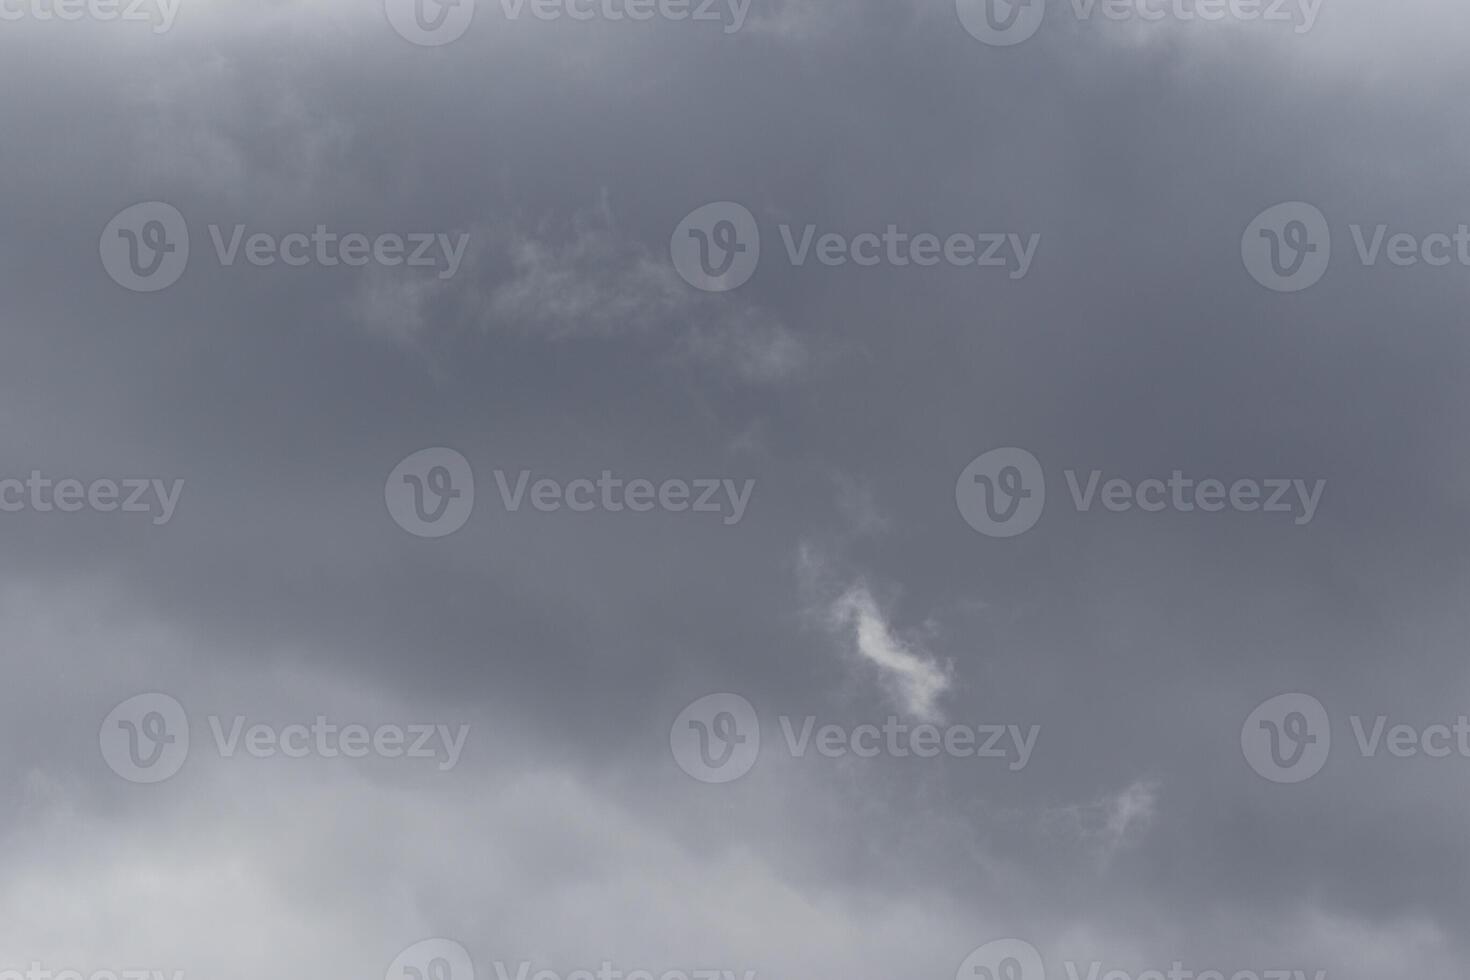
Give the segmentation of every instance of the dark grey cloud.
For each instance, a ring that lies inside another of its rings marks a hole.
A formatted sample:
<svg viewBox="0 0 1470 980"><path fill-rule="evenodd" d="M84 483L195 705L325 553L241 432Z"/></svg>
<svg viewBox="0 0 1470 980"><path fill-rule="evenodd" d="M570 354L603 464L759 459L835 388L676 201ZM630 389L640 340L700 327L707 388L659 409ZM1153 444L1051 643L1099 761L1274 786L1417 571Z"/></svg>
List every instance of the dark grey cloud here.
<svg viewBox="0 0 1470 980"><path fill-rule="evenodd" d="M187 976L375 976L419 939L456 938L489 978L497 961L554 970L719 968L762 976L950 976L974 947L1008 936L1034 943L1054 980L1072 963L1112 970L1326 971L1331 980L1459 977L1465 955L1461 759L1362 757L1350 718L1426 727L1466 715L1464 656L1463 288L1470 268L1360 263L1350 226L1423 236L1470 223L1458 113L1466 18L1455 4L1328 0L1305 35L1274 24L1080 21L1054 0L1036 37L1007 49L977 42L945 1L755 2L738 33L707 23L512 20L483 0L460 41L421 48L396 35L379 4L186 1L166 34L136 23L0 21L0 164L0 478L185 481L168 522L138 512L0 512L6 689L0 757L17 802L0 821L0 968L185 970ZM471 727L462 758L444 773L422 760L220 757L208 718ZM1078 511L1063 474L1326 482L1310 523L1275 514ZM792 757L780 719L853 727L886 722L1038 727L1029 760ZM469 236L454 276L433 268L220 265L209 226L263 233ZM707 513L507 510L495 478L755 481L737 524ZM792 264L781 228L794 233L1040 236L1024 278L986 267ZM193 739L180 774L154 787L121 780L99 754L98 726L119 702L158 690L186 706ZM433 447L455 448L475 468L476 506L465 528L436 541L406 534L384 507L384 481L405 456ZM1046 511L1034 529L1005 540L973 532L955 506L956 479L975 456L1001 446L1027 448L1046 470ZM1313 203L1329 220L1333 260L1319 284L1295 294L1262 289L1241 262L1241 234L1260 212L1288 200ZM679 770L669 730L684 707L712 692L741 693L761 717L760 760L738 781L707 785ZM148 200L173 204L189 223L189 267L168 290L130 293L103 269L97 240L114 214ZM1277 786L1246 764L1240 727L1268 697L1310 692L1332 717L1332 757L1312 780ZM697 207L726 200L746 207L761 230L761 262L748 283L723 294L693 289L670 261L671 233Z"/></svg>

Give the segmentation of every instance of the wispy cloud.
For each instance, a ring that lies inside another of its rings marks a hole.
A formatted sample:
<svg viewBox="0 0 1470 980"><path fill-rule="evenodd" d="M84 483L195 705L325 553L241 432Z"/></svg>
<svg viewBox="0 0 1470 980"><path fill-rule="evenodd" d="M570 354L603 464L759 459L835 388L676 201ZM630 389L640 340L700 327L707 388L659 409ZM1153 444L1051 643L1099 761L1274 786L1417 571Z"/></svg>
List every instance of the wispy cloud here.
<svg viewBox="0 0 1470 980"><path fill-rule="evenodd" d="M896 635L867 587L860 584L851 587L830 606L829 619L832 628L851 637L853 648L862 660L878 668L888 692L906 712L925 720L938 720L941 715L937 701L951 686L950 674L933 656L917 644Z"/></svg>
<svg viewBox="0 0 1470 980"><path fill-rule="evenodd" d="M1147 831L1155 818L1161 787L1156 780L1139 779L1118 792L1106 794L1089 803L1056 808L1048 812L1049 820L1063 824L1098 855L1103 864L1109 862L1119 851L1138 842L1140 835Z"/></svg>

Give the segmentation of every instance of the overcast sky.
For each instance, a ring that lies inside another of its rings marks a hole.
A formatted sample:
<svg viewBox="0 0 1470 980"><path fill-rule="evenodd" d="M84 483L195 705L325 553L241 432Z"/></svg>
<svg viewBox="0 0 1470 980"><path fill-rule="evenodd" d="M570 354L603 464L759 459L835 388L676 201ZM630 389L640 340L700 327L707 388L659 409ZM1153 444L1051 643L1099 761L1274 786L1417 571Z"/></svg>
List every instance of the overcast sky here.
<svg viewBox="0 0 1470 980"><path fill-rule="evenodd" d="M1470 15L1457 0L1275 2L1127 4L958 0L718 0L703 18L618 19L629 0L556 4L374 0L138 0L139 21L88 8L62 21L47 0L0 3L0 480L0 775L0 970L150 971L203 980L499 980L498 970L730 971L738 980L1045 980L1166 971L1301 971L1308 980L1452 980L1470 956L1470 730L1466 656L1470 249L1465 100ZM343 752L341 727L358 724L375 743ZM918 755L915 729L953 743Z"/></svg>

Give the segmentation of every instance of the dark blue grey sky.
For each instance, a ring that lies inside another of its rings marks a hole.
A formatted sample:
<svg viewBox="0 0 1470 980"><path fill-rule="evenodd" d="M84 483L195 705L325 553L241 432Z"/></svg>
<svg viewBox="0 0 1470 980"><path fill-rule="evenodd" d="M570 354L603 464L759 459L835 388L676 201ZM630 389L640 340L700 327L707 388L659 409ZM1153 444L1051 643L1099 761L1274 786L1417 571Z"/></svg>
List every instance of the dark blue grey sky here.
<svg viewBox="0 0 1470 980"><path fill-rule="evenodd" d="M0 970L183 971L187 980L409 980L400 954L427 938L461 943L479 980L517 972L755 970L758 980L950 980L979 946L1017 939L1039 951L1046 977L1001 956L987 980L1123 980L1171 969L1342 980L1451 980L1465 975L1470 764L1452 729L1470 710L1465 631L1470 248L1463 99L1470 14L1449 0L1293 1L871 0L635 1L169 0L57 18L50 0L0 3L0 481L0 770L13 790L0 824ZM356 759L288 726L428 727L423 757L376 742ZM182 752L182 730L148 694L166 694L187 713L187 759L158 783L127 779L126 743ZM887 741L884 723L992 741L997 755Z"/></svg>

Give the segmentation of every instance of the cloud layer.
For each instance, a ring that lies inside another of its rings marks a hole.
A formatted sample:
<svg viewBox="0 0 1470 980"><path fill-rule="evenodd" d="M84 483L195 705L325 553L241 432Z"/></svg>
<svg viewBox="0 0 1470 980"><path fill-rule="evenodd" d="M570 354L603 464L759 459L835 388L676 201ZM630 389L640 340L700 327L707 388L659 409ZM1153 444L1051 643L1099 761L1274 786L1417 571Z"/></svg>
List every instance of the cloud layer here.
<svg viewBox="0 0 1470 980"><path fill-rule="evenodd" d="M0 479L185 481L166 524L123 509L0 510L1 760L15 802L0 818L0 969L184 970L187 978L376 978L408 946L436 936L464 943L482 980L500 963L552 970L755 970L759 979L950 977L975 947L1006 937L1033 943L1057 980L1069 963L1124 970L1327 971L1328 980L1447 980L1463 976L1467 890L1462 759L1360 753L1348 718L1425 727L1467 715L1465 385L1464 266L1360 261L1350 227L1452 237L1470 219L1462 97L1470 13L1449 0L1323 0L1308 31L1270 22L1085 18L1053 0L1033 38L1007 48L976 40L950 0L754 0L742 22L517 17L484 0L458 41L426 47L399 36L380 2L184 0L173 21L0 19L4 191L0 195ZM255 724L470 725L463 754L448 772L415 758L221 755L207 720ZM1309 524L1244 511L1079 509L1063 473L1110 479L1300 479L1326 488ZM469 236L454 276L410 264L220 261L209 228L254 235ZM1024 768L978 754L792 753L779 722L845 732L891 719L913 728L1041 731ZM176 699L191 721L187 762L159 785L128 783L99 753L99 727L117 704L155 691ZM1332 717L1331 758L1301 785L1271 783L1242 756L1242 723L1281 692L1311 693ZM1024 446L1046 471L1045 516L1013 539L978 534L957 507L957 477L984 451ZM1268 206L1300 200L1321 210L1333 235L1330 267L1310 290L1262 289L1242 258L1242 233ZM131 292L99 260L99 235L123 208L158 200L188 222L188 267L167 290ZM706 293L680 277L670 236L710 202L738 202L760 229L759 267L739 289ZM405 532L384 482L404 458L432 446L461 453L476 477L472 517L438 540ZM747 698L761 726L751 771L725 784L690 777L727 723L670 732L685 706L720 691ZM1025 274L941 257L954 236L1040 242ZM695 506L701 480L755 488L737 524ZM496 470L555 483L562 506L507 505ZM888 259L889 230L935 239L935 263ZM795 262L782 235L812 226L813 252Z"/></svg>

